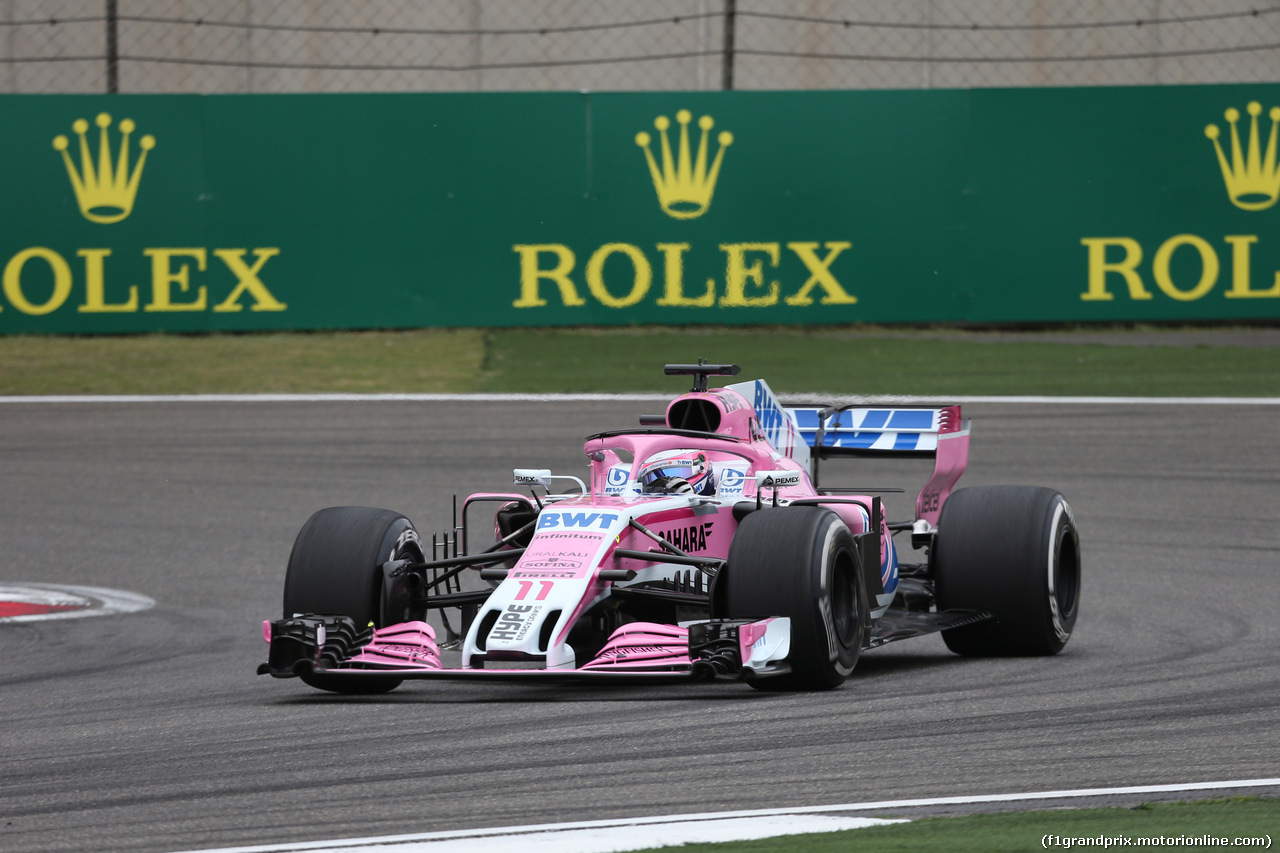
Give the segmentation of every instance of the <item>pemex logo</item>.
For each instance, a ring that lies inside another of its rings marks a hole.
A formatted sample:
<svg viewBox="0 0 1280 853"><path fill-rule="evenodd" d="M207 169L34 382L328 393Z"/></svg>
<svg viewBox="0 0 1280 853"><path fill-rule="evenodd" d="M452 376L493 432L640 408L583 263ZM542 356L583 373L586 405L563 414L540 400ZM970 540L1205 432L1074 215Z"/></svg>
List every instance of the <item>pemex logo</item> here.
<svg viewBox="0 0 1280 853"><path fill-rule="evenodd" d="M1280 196L1280 169L1277 165L1277 129L1280 124L1280 107L1272 107L1269 112L1271 130L1265 153L1261 150L1258 118L1262 111L1261 103L1254 101L1246 105L1250 120L1247 147L1242 149L1237 123L1240 117L1239 110L1230 107L1223 114L1230 126L1231 159L1229 163L1219 139L1221 132L1216 124L1206 125L1205 134L1213 143L1230 200L1236 207L1250 211L1264 210L1274 205Z"/></svg>
<svg viewBox="0 0 1280 853"><path fill-rule="evenodd" d="M142 136L139 142L140 153L131 173L129 167L130 137L136 128L134 120L127 118L119 123L120 143L118 156L113 160L108 132L113 119L105 112L98 115L95 122L100 129L96 167L87 136L89 125L85 118L73 121L72 128L79 138L80 170L76 167L68 150L70 141L64 134L53 138L53 148L61 153L83 217L93 222L104 224L119 222L131 213L147 154L155 145L155 138L149 134Z"/></svg>
<svg viewBox="0 0 1280 853"><path fill-rule="evenodd" d="M667 116L660 115L653 122L661 137L661 169L650 148L651 134L641 131L635 138L637 145L643 149L660 206L665 213L676 219L694 219L705 213L710 206L726 149L733 141L733 134L723 130L717 138L720 145L708 169L709 134L714 125L714 119L708 115L701 116L698 123L701 135L695 159L691 152L688 126L693 119L689 110L679 110L675 117L680 127L677 153L674 158L668 132L671 123Z"/></svg>

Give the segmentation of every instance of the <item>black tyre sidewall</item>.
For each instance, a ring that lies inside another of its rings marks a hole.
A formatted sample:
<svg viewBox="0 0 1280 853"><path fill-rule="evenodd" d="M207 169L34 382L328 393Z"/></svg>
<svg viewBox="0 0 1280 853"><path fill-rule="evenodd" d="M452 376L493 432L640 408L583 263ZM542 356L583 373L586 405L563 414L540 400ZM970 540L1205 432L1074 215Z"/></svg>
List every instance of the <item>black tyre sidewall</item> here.
<svg viewBox="0 0 1280 853"><path fill-rule="evenodd" d="M1043 655L1059 653L1069 639L1078 615L1080 582L1079 539L1071 509L1061 494L1049 488L996 486L967 488L954 493L943 507L933 554L937 602L940 610L979 610L993 613L994 620L942 632L950 650L967 655Z"/></svg>
<svg viewBox="0 0 1280 853"><path fill-rule="evenodd" d="M381 609L381 565L409 546L421 553L421 545L411 522L401 514L390 510L361 507L332 507L315 512L299 531L290 556L284 588L283 612L286 619L298 613L339 614L349 616L360 628L371 623L383 628Z"/></svg>
<svg viewBox="0 0 1280 853"><path fill-rule="evenodd" d="M853 670L861 653L863 602L853 538L847 526L834 512L818 507L764 509L746 516L740 524L730 550L722 598L724 614L732 618L751 619L785 616L791 619L791 674L753 681L760 689L810 690L829 689L839 686Z"/></svg>
<svg viewBox="0 0 1280 853"><path fill-rule="evenodd" d="M315 512L299 532L291 552L285 582L283 608L286 619L298 613L346 615L360 627L372 624L382 628L386 624L382 611L382 583L381 564L409 551L421 559L421 543L411 522L401 514L390 510L361 507L332 507ZM304 682L318 689L352 695L383 694L399 686L403 679L392 677L343 678L312 673L301 677Z"/></svg>

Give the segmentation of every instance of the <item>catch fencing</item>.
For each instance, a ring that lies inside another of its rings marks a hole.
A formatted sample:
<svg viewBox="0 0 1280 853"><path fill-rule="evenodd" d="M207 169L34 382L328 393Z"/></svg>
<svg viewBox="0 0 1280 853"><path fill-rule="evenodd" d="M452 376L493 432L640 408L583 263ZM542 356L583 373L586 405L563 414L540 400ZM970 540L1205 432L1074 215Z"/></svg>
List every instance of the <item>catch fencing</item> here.
<svg viewBox="0 0 1280 853"><path fill-rule="evenodd" d="M279 0L268 2L212 0L0 0L0 93L209 93L591 91L670 91L1039 87L1275 82L1280 79L1280 6L1246 0L1111 0L1105 3L1046 0L653 0Z"/></svg>

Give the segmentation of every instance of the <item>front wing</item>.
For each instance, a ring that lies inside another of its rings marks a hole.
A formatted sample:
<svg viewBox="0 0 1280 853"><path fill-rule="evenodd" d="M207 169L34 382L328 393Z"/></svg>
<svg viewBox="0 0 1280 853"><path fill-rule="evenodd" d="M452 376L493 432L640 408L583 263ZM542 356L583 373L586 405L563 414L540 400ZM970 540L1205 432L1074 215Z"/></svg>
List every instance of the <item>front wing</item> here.
<svg viewBox="0 0 1280 853"><path fill-rule="evenodd" d="M311 615L264 623L264 637L270 645L269 660L259 666L258 673L283 678L316 675L346 679L384 678L672 683L721 679L745 681L789 673L791 620L783 617L755 621L713 620L676 625L637 622L618 628L594 658L577 668L544 668L526 660L521 668L460 668L443 666L433 627L423 622L410 622L379 629L371 626L359 629L349 617ZM921 612L893 609L877 622L866 638L865 649L991 619L990 613L968 611Z"/></svg>
<svg viewBox="0 0 1280 853"><path fill-rule="evenodd" d="M268 661L260 665L257 672L280 678L314 675L355 679L381 678L420 679L635 681L650 682L701 681L717 679L748 680L789 673L790 620L784 617L759 620L708 620L677 625L638 622L621 626L591 660L576 668L540 668L537 661L512 661L513 668L453 668L443 666L433 627L419 620L380 628L360 628L347 616L309 615L264 623L264 637L270 645Z"/></svg>

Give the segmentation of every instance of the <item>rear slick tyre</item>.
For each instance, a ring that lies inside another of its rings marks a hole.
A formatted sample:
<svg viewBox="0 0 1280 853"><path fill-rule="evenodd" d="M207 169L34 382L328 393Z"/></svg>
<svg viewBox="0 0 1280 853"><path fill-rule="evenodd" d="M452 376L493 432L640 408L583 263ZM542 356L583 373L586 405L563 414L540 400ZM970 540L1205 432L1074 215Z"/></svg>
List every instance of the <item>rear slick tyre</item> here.
<svg viewBox="0 0 1280 853"><path fill-rule="evenodd" d="M936 597L939 610L978 610L992 613L993 620L942 632L948 649L965 656L1028 656L1057 654L1069 640L1077 618L1081 576L1079 537L1072 511L1062 495L1051 488L996 486L963 488L950 496L941 512L933 552Z"/></svg>
<svg viewBox="0 0 1280 853"><path fill-rule="evenodd" d="M384 614L381 565L390 560L409 558L420 561L424 558L421 542L411 522L399 513L389 510L364 507L332 507L315 512L299 531L290 555L284 588L283 614L286 619L299 614L344 615L352 619L359 630L369 626L381 627L403 621L404 614ZM349 679L326 677L322 673L303 676L305 682L316 688L345 693L372 694L389 692L402 682L399 678L371 678Z"/></svg>
<svg viewBox="0 0 1280 853"><path fill-rule="evenodd" d="M857 553L851 531L835 513L817 506L763 509L744 516L733 539L728 558L722 604L726 616L736 619L757 619L782 616L791 618L790 673L752 681L751 686L764 690L826 690L840 686L856 666L862 647L864 599L858 572Z"/></svg>

